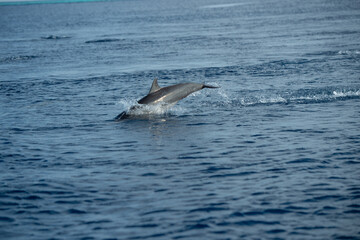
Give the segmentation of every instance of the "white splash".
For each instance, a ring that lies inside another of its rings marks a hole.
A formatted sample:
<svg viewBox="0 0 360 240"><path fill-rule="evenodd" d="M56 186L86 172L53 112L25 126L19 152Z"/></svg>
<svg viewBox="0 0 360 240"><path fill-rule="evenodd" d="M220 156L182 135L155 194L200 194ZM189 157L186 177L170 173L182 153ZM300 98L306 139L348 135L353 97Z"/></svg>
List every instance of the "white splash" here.
<svg viewBox="0 0 360 240"><path fill-rule="evenodd" d="M333 95L336 97L345 97L360 96L360 90L356 90L358 91L333 91Z"/></svg>
<svg viewBox="0 0 360 240"><path fill-rule="evenodd" d="M173 106L177 103L169 104L162 103L156 104L138 104L136 100L132 99L121 99L118 103L118 104L123 106L121 107L126 111L128 115L137 116L141 116L160 115L158 116L169 114L174 114L176 115L181 114L185 112L185 109L179 106Z"/></svg>
<svg viewBox="0 0 360 240"><path fill-rule="evenodd" d="M265 104L272 103L286 103L287 101L286 99L280 96L276 96L276 97L265 98L263 97L259 99L259 103Z"/></svg>
<svg viewBox="0 0 360 240"><path fill-rule="evenodd" d="M343 51L338 51L338 54L343 55L356 55L360 54L360 51L358 50L347 50Z"/></svg>

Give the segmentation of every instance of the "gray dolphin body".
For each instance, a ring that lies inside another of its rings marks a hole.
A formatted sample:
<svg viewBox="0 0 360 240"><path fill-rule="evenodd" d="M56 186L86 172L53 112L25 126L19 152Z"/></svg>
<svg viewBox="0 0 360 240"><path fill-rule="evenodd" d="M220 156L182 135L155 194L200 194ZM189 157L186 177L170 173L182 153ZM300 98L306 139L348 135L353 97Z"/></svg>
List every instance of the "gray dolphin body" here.
<svg viewBox="0 0 360 240"><path fill-rule="evenodd" d="M217 87L204 84L192 83L183 83L169 86L161 88L158 84L157 79L154 79L150 90L148 94L137 102L140 104L152 105L155 104L162 104L171 105L175 104L180 100L186 97L192 93L200 90L204 88L219 88ZM119 120L124 119L129 117L129 113L124 111L117 116L114 120ZM134 106L130 108L130 111L135 109L140 106Z"/></svg>

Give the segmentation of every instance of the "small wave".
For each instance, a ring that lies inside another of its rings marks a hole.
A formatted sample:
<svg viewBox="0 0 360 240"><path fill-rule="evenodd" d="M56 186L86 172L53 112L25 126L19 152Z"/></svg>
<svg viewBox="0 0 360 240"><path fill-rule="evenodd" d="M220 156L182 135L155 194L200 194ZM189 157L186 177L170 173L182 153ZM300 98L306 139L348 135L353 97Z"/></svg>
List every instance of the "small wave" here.
<svg viewBox="0 0 360 240"><path fill-rule="evenodd" d="M227 223L230 225L245 226L265 225L278 225L282 224L278 221L270 221L254 220L242 220L244 221L239 221L231 223Z"/></svg>
<svg viewBox="0 0 360 240"><path fill-rule="evenodd" d="M105 1L110 1L108 0L5 0L4 2L0 2L0 6L2 5L6 6L7 5L24 5L41 4L47 4L66 3L82 3L86 2Z"/></svg>
<svg viewBox="0 0 360 240"><path fill-rule="evenodd" d="M41 39L49 40L53 40L66 39L70 38L71 37L67 36L62 35L64 36L52 35L47 35L49 36L41 37Z"/></svg>
<svg viewBox="0 0 360 240"><path fill-rule="evenodd" d="M120 39L107 38L103 39L91 40L84 42L88 44L95 43L102 43L117 42L122 40Z"/></svg>
<svg viewBox="0 0 360 240"><path fill-rule="evenodd" d="M305 54L304 56L330 56L328 57L333 56L339 55L348 56L356 56L360 54L360 51L358 50L341 50L337 51L322 51L310 53Z"/></svg>
<svg viewBox="0 0 360 240"><path fill-rule="evenodd" d="M24 61L33 59L38 58L38 56L32 55L20 55L16 56L12 56L3 58L1 61L2 62L6 63L20 61Z"/></svg>
<svg viewBox="0 0 360 240"><path fill-rule="evenodd" d="M247 3L229 3L227 4L220 4L208 5L200 7L203 9L208 9L223 8L227 8L234 7L242 5L244 5Z"/></svg>

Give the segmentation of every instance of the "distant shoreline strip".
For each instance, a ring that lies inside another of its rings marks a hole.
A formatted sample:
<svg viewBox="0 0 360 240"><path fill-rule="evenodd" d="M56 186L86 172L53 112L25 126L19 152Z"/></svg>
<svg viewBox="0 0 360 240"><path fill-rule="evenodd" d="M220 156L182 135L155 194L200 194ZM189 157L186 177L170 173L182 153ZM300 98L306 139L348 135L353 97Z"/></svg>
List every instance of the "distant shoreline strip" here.
<svg viewBox="0 0 360 240"><path fill-rule="evenodd" d="M77 3L94 2L98 2L117 1L115 0L18 0L12 0L8 1L0 1L0 6L13 5L23 5L42 4L50 4L69 3Z"/></svg>

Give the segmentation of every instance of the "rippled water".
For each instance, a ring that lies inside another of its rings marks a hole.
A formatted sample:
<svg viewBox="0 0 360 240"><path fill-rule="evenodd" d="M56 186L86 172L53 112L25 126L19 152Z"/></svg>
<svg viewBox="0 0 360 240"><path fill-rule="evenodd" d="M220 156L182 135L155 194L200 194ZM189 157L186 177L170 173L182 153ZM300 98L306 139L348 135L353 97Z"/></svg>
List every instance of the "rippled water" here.
<svg viewBox="0 0 360 240"><path fill-rule="evenodd" d="M0 239L285 239L360 239L360 45L360 4L356 1L225 1L128 1L109 2L1 5L0 12ZM193 94L165 112L161 111L143 117L117 122L113 120L116 115L129 108L148 92L155 76L162 87L183 82L203 82L222 87L218 89L205 89Z"/></svg>

